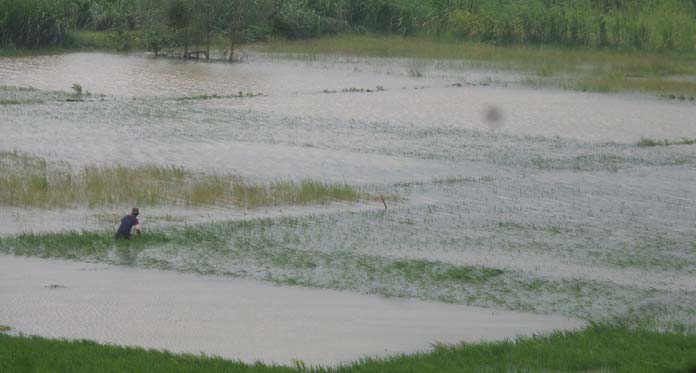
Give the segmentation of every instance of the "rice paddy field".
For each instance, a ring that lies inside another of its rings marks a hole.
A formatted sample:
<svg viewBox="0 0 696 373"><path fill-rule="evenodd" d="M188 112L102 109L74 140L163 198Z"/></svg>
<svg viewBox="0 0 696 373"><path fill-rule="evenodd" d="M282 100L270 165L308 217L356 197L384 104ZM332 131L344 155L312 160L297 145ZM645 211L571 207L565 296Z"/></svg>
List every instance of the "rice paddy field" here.
<svg viewBox="0 0 696 373"><path fill-rule="evenodd" d="M0 58L0 255L0 262L18 256L118 266L282 286L278 289L313 288L360 296L567 318L569 325L595 325L567 337L580 339L600 329L609 339L615 329L596 325L619 325L627 343L644 338L695 338L696 318L696 103L640 93L593 93L530 85L528 72L443 60L336 55L291 55L250 50L239 64L186 62L138 55L87 53ZM680 357L652 366L621 364L605 358L564 366L550 360L549 365L481 365L480 369L625 370L660 371L686 369L689 359ZM145 235L136 241L114 243L113 236L120 217L136 204L141 209ZM430 350L433 340L423 337L419 344L374 357ZM354 365L353 369L405 371L385 360L375 365ZM0 305L0 325L18 328L2 319L16 318L17 311ZM315 361L328 366L365 357L359 353L354 357ZM428 359L462 351L442 345ZM693 343L680 346L684 356L696 356ZM69 336L38 329L31 333L57 338ZM293 365L286 358L267 358L265 362ZM557 333L542 343L565 343ZM207 352L182 347L182 352ZM29 332L30 326L9 333ZM489 345L479 348L517 348Z"/></svg>

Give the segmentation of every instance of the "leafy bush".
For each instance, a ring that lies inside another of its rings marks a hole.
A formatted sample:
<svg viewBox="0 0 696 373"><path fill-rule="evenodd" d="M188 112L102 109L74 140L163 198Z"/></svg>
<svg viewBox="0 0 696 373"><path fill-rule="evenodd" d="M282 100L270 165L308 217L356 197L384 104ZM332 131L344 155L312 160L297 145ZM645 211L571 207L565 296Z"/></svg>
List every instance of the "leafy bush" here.
<svg viewBox="0 0 696 373"><path fill-rule="evenodd" d="M278 13L274 18L273 23L273 31L278 34L286 37L292 39L309 38L318 36L320 32L320 17L312 10L304 6L298 1L288 1L283 3Z"/></svg>
<svg viewBox="0 0 696 373"><path fill-rule="evenodd" d="M63 43L69 23L64 14L63 3L53 0L0 0L0 45L14 47L36 47L46 45L57 45Z"/></svg>

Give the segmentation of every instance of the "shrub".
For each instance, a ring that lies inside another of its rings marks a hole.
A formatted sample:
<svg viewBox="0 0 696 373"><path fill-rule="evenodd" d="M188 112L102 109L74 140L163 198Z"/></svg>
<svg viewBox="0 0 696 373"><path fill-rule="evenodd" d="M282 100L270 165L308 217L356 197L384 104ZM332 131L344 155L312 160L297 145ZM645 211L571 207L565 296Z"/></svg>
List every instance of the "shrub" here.
<svg viewBox="0 0 696 373"><path fill-rule="evenodd" d="M0 0L0 45L7 46L32 48L47 45L58 45L64 42L69 22L64 15L64 8L61 2L53 0Z"/></svg>

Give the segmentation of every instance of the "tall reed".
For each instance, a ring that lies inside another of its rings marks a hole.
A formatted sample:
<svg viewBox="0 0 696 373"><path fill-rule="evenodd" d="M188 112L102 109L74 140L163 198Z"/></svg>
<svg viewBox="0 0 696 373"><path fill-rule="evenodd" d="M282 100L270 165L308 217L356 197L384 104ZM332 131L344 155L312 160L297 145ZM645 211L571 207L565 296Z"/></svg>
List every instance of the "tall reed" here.
<svg viewBox="0 0 696 373"><path fill-rule="evenodd" d="M75 173L65 166L50 163L41 158L19 153L0 153L0 205L22 207L46 208L111 206L120 205L137 205L154 206L158 205L197 206L212 205L245 208L279 205L302 205L337 201L355 202L371 197L366 193L346 184L325 182L316 180L278 181L267 183L252 183L234 175L219 175L190 172L179 167L155 166L87 166Z"/></svg>
<svg viewBox="0 0 696 373"><path fill-rule="evenodd" d="M36 47L58 45L64 42L69 23L66 13L67 0L63 1L57 0L0 0L0 47L27 47L32 48Z"/></svg>

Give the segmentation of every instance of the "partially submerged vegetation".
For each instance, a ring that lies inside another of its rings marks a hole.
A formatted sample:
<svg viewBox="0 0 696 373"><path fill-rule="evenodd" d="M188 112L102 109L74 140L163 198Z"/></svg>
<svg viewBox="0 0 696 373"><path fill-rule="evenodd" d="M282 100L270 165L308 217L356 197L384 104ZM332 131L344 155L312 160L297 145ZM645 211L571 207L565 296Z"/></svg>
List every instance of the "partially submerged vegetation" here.
<svg viewBox="0 0 696 373"><path fill-rule="evenodd" d="M615 92L628 91L658 93L665 97L687 98L696 95L696 82L687 79L681 80L674 77L696 75L696 55L690 53L601 50L585 48L567 48L556 46L515 45L511 46L466 42L443 38L413 38L398 36L361 35L339 35L341 36L295 41L273 41L263 44L253 45L256 49L271 53L279 53L302 58L315 59L317 55L343 55L429 59L442 61L446 66L469 68L481 68L525 72L523 83L534 86L558 87L573 90L601 92Z"/></svg>
<svg viewBox="0 0 696 373"><path fill-rule="evenodd" d="M250 98L264 96L264 94L260 93L246 92L240 91L236 94L230 94L226 95L218 94L206 94L178 97L174 100L181 101L185 101L208 100L222 99L239 98Z"/></svg>
<svg viewBox="0 0 696 373"><path fill-rule="evenodd" d="M334 367L309 367L299 360L294 367L266 365L261 363L249 364L215 357L186 354L175 354L165 351L146 350L141 348L103 345L88 341L53 340L37 337L0 335L0 369L4 372L49 371L91 372L96 371L137 371L160 372L182 371L193 372L342 372L422 372L545 371L690 372L696 368L696 336L671 333L659 333L630 329L617 325L596 325L582 330L519 338L509 341L453 345L436 345L434 351L383 358L368 358Z"/></svg>
<svg viewBox="0 0 696 373"><path fill-rule="evenodd" d="M662 140L651 138L642 137L638 142L638 146L643 147L669 146L676 145L691 145L696 144L696 139L687 138L683 138L679 140L672 140L664 139Z"/></svg>
<svg viewBox="0 0 696 373"><path fill-rule="evenodd" d="M27 105L33 105L44 104L50 101L65 101L75 96L66 92L54 91L44 91L28 87L17 87L0 85L0 106Z"/></svg>
<svg viewBox="0 0 696 373"><path fill-rule="evenodd" d="M515 262L520 252L550 261L549 246L559 246L558 255L573 263L589 262L611 267L620 278L623 267L633 271L649 266L651 271L667 271L677 277L689 272L693 261L682 259L679 264L671 264L674 255L681 255L680 244L664 239L642 247L599 247L609 252L598 263L597 251L578 250L583 244L592 245L587 239L569 239L560 244L558 239L580 235L599 236L602 243L612 239L593 231L569 231L566 225L529 227L506 221L484 230L480 228L464 230L460 235L451 233L449 225L459 227L467 225L456 212L428 207L431 214L423 217L415 211L393 211L292 218L246 220L148 229L144 236L125 242L113 241L113 230L46 233L29 233L0 237L0 253L14 255L94 261L122 265L237 277L282 284L356 291L366 293L542 313L555 313L598 321L613 317L632 317L637 325L656 330L695 331L696 320L690 311L696 304L693 292L651 288L644 284L625 285L605 279L547 276L542 273L519 270L496 258L504 256ZM479 247L485 247L485 254L501 265L471 265L451 259L453 254L466 256ZM629 252L635 262L614 263L613 259L624 259ZM665 253L655 254L655 246L660 246ZM651 317L658 321L652 324L644 322ZM458 249L441 247L454 244ZM432 224L417 224L421 219ZM569 262L559 261L565 268Z"/></svg>
<svg viewBox="0 0 696 373"><path fill-rule="evenodd" d="M494 67L504 68L506 65L520 67L543 73L577 72L597 65L600 70L619 71L629 74L672 75L696 74L696 68L693 64L696 59L696 55L689 53L663 52L643 52L628 50L616 50L580 48L567 48L551 45L513 45L509 46L470 42L465 42L444 38L415 38L370 34L366 35L342 35L305 40L276 40L254 46L268 52L307 55L333 54L338 55L408 58L444 60L463 60L482 63L492 61L497 63Z"/></svg>
<svg viewBox="0 0 696 373"><path fill-rule="evenodd" d="M206 205L232 206L240 208L253 208L276 205L297 205L334 202L358 202L372 197L366 192L346 184L333 184L315 180L281 181L266 183L252 183L234 175L219 175L190 172L180 167L151 166L105 166L89 165L74 173L68 166L49 162L42 158L14 152L0 153L0 205L24 207L58 208L83 206L87 207L117 205L144 205L148 206L165 205L199 206Z"/></svg>
<svg viewBox="0 0 696 373"><path fill-rule="evenodd" d="M278 222L270 220L247 221L181 226L150 230L144 235L128 242L113 241L112 231L44 233L29 233L8 237L0 237L0 252L15 255L70 259L87 259L123 265L129 265L240 277L263 268L258 278L277 283L364 291L389 296L413 296L417 294L402 289L426 287L433 290L431 294L419 293L422 298L457 302L461 301L452 292L461 291L464 286L473 288L466 291L471 302L493 300L500 305L505 302L495 296L478 292L475 288L490 285L500 287L510 275L501 269L476 266L454 265L448 263L418 259L399 259L345 252L333 253L309 250L294 250L272 236L269 230ZM536 292L558 286L551 281L533 280L521 280ZM187 247L189 251L180 255L181 263L170 262L168 256L179 247ZM302 225L307 223L296 219L283 219L281 224ZM325 278L312 278L315 271L332 273ZM293 240L292 235L287 231L284 239ZM245 263L241 268L234 263ZM209 259L216 261L219 266L214 265Z"/></svg>

